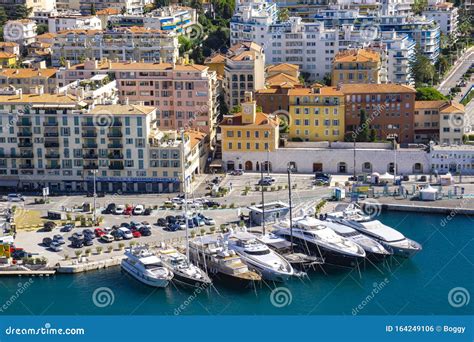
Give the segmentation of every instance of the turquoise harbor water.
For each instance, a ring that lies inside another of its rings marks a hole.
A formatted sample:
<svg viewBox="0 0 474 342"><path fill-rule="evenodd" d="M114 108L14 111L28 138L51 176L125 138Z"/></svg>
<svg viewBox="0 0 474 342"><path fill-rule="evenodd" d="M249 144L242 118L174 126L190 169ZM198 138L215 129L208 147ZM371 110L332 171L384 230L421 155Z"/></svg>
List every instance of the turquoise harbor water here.
<svg viewBox="0 0 474 342"><path fill-rule="evenodd" d="M32 278L31 284L12 301L11 297L29 278L0 278L0 308L5 302L0 314L18 315L172 315L176 314L193 315L289 315L350 315L354 314L367 315L419 315L465 315L474 313L472 301L467 305L455 307L448 302L448 293L454 288L463 288L474 296L474 219L459 214L449 222L444 216L407 213L383 213L379 218L385 223L399 230L409 237L423 244L423 251L410 260L393 261L389 268L380 266L380 270L373 267L362 268L360 276L357 270L326 275L319 273L310 274L310 279L295 279L285 284L264 286L256 291L237 291L228 289L218 284L209 292L178 289L171 286L165 289L153 289L139 283L123 273L118 267L76 275L59 275L48 278ZM98 306L93 303L93 292L103 286L112 290L99 299ZM275 298L277 306L273 305L271 299L272 288L283 287ZM278 308L279 299L288 304Z"/></svg>

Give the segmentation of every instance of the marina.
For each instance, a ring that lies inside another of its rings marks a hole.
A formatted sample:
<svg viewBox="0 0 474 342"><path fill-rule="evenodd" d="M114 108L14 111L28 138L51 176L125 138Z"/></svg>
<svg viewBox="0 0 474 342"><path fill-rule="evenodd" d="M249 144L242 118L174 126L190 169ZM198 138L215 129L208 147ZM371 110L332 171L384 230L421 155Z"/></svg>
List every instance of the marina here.
<svg viewBox="0 0 474 342"><path fill-rule="evenodd" d="M139 283L118 267L112 267L98 271L71 275L58 274L51 277L34 278L33 283L22 295L22 301L28 304L27 308L17 305L11 307L4 313L19 314L39 313L46 309L45 314L151 314L174 315L176 309L190 296L197 297L178 314L188 315L227 314L340 314L351 315L353 309L376 288L383 287L374 299L356 314L469 314L469 307L455 309L449 305L446 295L452 287L461 286L474 291L472 276L466 270L470 265L468 261L474 258L472 222L470 218L463 215L456 216L444 226L439 225L445 216L407 213L384 212L379 217L380 221L421 243L424 249L409 259L399 258L390 259L386 266L362 265L360 274L356 269L345 269L327 274L320 272L309 272L307 278L293 277L284 283L265 282L254 291L237 290L217 281L213 282L213 287L196 295L196 289L170 286L158 289ZM107 286L113 293L115 300L112 305L105 307L91 306L94 290ZM291 292L292 302L281 309L271 304L271 292L283 286ZM0 279L10 293L15 291L21 278L10 277ZM403 299L398 295L404 293Z"/></svg>

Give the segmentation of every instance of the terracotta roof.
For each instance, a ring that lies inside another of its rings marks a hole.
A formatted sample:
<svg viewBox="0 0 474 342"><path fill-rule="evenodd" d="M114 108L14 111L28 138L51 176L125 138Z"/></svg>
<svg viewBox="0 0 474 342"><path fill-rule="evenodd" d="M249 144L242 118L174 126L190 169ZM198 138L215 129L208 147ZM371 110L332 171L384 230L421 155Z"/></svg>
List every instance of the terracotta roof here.
<svg viewBox="0 0 474 342"><path fill-rule="evenodd" d="M192 149L198 144L206 137L206 133L194 130L190 130L186 132L187 136L190 138L191 148Z"/></svg>
<svg viewBox="0 0 474 342"><path fill-rule="evenodd" d="M90 110L89 114L103 114L108 113L112 115L140 115L144 114L147 115L153 112L157 108L150 106L132 105L134 104L128 105L117 104L115 105L97 105L92 109Z"/></svg>
<svg viewBox="0 0 474 342"><path fill-rule="evenodd" d="M334 58L334 62L340 63L351 62L378 62L380 59L380 55L378 52L366 49L357 49L353 50L345 50L338 53Z"/></svg>
<svg viewBox="0 0 474 342"><path fill-rule="evenodd" d="M99 29L94 30L90 29L71 29L69 30L63 30L58 32L57 35L73 34L80 35L78 34L88 35L93 36L91 35L99 34L103 32L103 30L97 30Z"/></svg>
<svg viewBox="0 0 474 342"><path fill-rule="evenodd" d="M105 9L97 11L96 10L96 15L116 15L121 13L120 10L113 8L105 8Z"/></svg>
<svg viewBox="0 0 474 342"><path fill-rule="evenodd" d="M36 36L37 41L38 40L45 39L51 39L55 38L57 34L55 33L46 33Z"/></svg>
<svg viewBox="0 0 474 342"><path fill-rule="evenodd" d="M34 94L23 94L20 99L20 95L0 95L0 103L43 103L47 104L51 103L72 104L76 104L77 102L75 97L69 94L67 95L49 94L45 94L40 95Z"/></svg>
<svg viewBox="0 0 474 342"><path fill-rule="evenodd" d="M7 52L1 51L0 52L0 58L4 59L6 58L10 59L11 58L16 58L17 56L15 54Z"/></svg>
<svg viewBox="0 0 474 342"><path fill-rule="evenodd" d="M226 57L222 54L218 53L214 55L206 58L207 59L203 62L206 64L215 63L221 63L225 62Z"/></svg>
<svg viewBox="0 0 474 342"><path fill-rule="evenodd" d="M441 109L441 113L449 114L456 113L464 113L465 109L464 105L454 102L448 102L446 106Z"/></svg>
<svg viewBox="0 0 474 342"><path fill-rule="evenodd" d="M267 67L267 72L279 72L277 71L283 72L287 70L299 70L299 66L294 64L285 63L281 63L283 64L271 65Z"/></svg>
<svg viewBox="0 0 474 342"><path fill-rule="evenodd" d="M415 101L415 109L429 109L434 108L438 109L442 106L446 104L448 102L445 100L438 100L434 101Z"/></svg>
<svg viewBox="0 0 474 342"><path fill-rule="evenodd" d="M235 61L241 61L245 59L243 58L250 57L254 57L257 52L259 53L263 53L263 49L257 44L253 42L243 42L234 45L230 47L227 54L227 58L228 58Z"/></svg>
<svg viewBox="0 0 474 342"><path fill-rule="evenodd" d="M341 91L346 94L357 93L416 93L416 90L412 87L405 85L397 84L393 84L387 83L389 84L341 84Z"/></svg>
<svg viewBox="0 0 474 342"><path fill-rule="evenodd" d="M0 70L0 76L4 77L13 78L22 78L43 77L48 78L55 77L56 73L57 73L57 69L53 68L45 69L30 69L32 68L24 69L10 69L5 68Z"/></svg>
<svg viewBox="0 0 474 342"><path fill-rule="evenodd" d="M19 44L14 42L0 42L0 47L13 47L18 46L19 48Z"/></svg>
<svg viewBox="0 0 474 342"><path fill-rule="evenodd" d="M159 70L173 70L173 64L169 63L152 63L132 62L132 63L124 61L122 62L111 62L109 68L109 62L99 61L99 70ZM181 71L203 71L208 69L208 66L197 64L187 64L183 65L179 64L174 64L174 70ZM78 64L71 66L70 70L84 70L84 64Z"/></svg>
<svg viewBox="0 0 474 342"><path fill-rule="evenodd" d="M295 77L288 75L284 73L280 73L269 77L267 77L266 82L267 85L271 87L277 86L284 87L293 87L300 84L299 80Z"/></svg>
<svg viewBox="0 0 474 342"><path fill-rule="evenodd" d="M261 112L257 112L256 115L255 123L250 124L246 124L242 123L242 113L237 113L231 116L225 116L219 125L222 126L262 126L269 125L273 127L278 126L278 118L270 118L268 115Z"/></svg>
<svg viewBox="0 0 474 342"><path fill-rule="evenodd" d="M323 87L319 88L316 89L319 89L319 93L314 90L312 89L314 88L300 88L290 89L288 94L291 96L301 96L310 95L337 96L344 96L343 92L339 90L338 91L336 87Z"/></svg>
<svg viewBox="0 0 474 342"><path fill-rule="evenodd" d="M146 28L144 27L133 26L131 27L122 27L116 28L111 31L102 30L94 29L75 29L65 30L58 32L58 35L71 34L75 34L80 35L80 34L92 36L98 34L103 34L101 33L107 34L120 33L124 34L128 33L137 34L150 34L157 33L170 36L175 34L173 31L162 31L164 30Z"/></svg>

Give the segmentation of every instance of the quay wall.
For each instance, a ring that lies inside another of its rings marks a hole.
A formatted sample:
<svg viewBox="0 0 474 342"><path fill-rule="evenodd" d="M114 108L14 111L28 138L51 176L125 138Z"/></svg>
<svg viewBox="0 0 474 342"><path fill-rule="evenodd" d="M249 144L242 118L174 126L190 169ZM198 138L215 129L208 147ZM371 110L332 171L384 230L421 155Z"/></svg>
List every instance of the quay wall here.
<svg viewBox="0 0 474 342"><path fill-rule="evenodd" d="M430 205L419 205L411 204L413 205L401 204L385 204L387 203L381 204L380 203L382 210L397 211L415 212L422 213L447 214L447 215L458 214L470 215L474 216L474 209L466 208L454 207L446 207ZM374 202L367 203L361 202L362 207L367 204L370 205L374 205Z"/></svg>
<svg viewBox="0 0 474 342"><path fill-rule="evenodd" d="M110 267L120 265L121 261L126 256L115 256L110 258L102 260L86 262L69 265L60 265L57 269L57 273L77 273L84 272L101 269Z"/></svg>

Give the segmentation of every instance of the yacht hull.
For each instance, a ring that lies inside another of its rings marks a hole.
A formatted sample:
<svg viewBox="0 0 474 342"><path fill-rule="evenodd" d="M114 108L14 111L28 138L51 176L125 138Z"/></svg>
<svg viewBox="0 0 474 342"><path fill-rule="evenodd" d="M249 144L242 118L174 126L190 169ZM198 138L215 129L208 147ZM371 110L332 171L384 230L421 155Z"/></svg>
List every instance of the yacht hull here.
<svg viewBox="0 0 474 342"><path fill-rule="evenodd" d="M173 280L172 280L175 284L186 287L199 288L205 288L212 284L209 280L205 279L197 279L190 277L185 274L178 272L173 271L174 275Z"/></svg>
<svg viewBox="0 0 474 342"><path fill-rule="evenodd" d="M139 272L125 260L124 259L121 263L121 269L125 271L128 274L137 280L149 286L163 288L169 285L169 279L167 279L151 278L144 275Z"/></svg>
<svg viewBox="0 0 474 342"><path fill-rule="evenodd" d="M395 244L393 244L382 241L379 242L390 251L392 252L394 256L396 256L406 258L410 258L421 250L421 247L417 248L411 247L404 247L398 246Z"/></svg>
<svg viewBox="0 0 474 342"><path fill-rule="evenodd" d="M288 273L279 272L275 270L267 268L265 268L249 259L244 256L245 255L240 254L240 255L249 268L249 269L253 270L259 274L260 274L263 279L276 282L285 282L289 279L291 275Z"/></svg>

